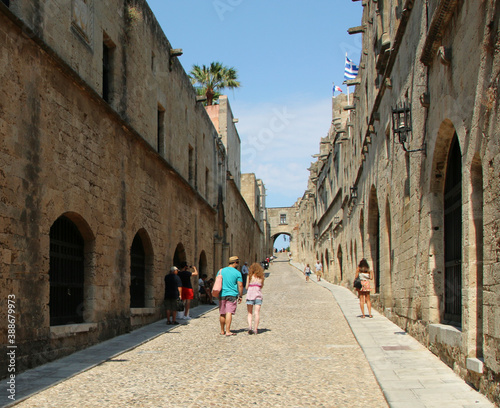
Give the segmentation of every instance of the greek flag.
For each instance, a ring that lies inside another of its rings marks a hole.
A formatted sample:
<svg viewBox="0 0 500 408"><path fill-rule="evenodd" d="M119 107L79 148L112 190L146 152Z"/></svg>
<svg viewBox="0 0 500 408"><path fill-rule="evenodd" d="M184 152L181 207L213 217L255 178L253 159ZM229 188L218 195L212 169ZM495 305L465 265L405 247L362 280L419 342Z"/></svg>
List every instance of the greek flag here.
<svg viewBox="0 0 500 408"><path fill-rule="evenodd" d="M350 80L356 78L357 75L360 68L356 65L346 56L345 64L345 68L344 79L346 80Z"/></svg>

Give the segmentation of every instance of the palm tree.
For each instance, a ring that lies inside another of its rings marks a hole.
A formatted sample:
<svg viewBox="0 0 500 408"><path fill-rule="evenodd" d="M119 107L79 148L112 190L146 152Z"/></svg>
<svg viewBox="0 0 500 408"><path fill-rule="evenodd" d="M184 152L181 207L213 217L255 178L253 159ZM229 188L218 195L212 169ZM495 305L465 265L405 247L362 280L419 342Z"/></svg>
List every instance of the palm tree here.
<svg viewBox="0 0 500 408"><path fill-rule="evenodd" d="M237 79L237 70L231 67L225 67L219 62L212 62L209 67L204 65L201 67L194 64L190 74L191 83L195 86L199 95L206 95L207 99L207 105L212 105L214 101L219 99L220 91L226 88L235 88L240 87L240 83Z"/></svg>

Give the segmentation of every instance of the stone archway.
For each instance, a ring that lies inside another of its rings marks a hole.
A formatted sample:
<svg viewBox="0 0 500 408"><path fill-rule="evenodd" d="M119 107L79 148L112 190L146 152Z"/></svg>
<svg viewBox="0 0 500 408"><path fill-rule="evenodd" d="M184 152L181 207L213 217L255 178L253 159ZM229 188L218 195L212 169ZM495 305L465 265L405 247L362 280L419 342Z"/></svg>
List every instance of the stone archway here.
<svg viewBox="0 0 500 408"><path fill-rule="evenodd" d="M291 250L293 253L292 243L297 241L294 235L294 229L297 225L297 219L296 215L297 209L296 207L278 207L276 208L267 208L267 215L268 221L270 228L270 248L268 248L269 253L273 252L274 241L279 235L284 234L290 237L290 244Z"/></svg>
<svg viewBox="0 0 500 408"><path fill-rule="evenodd" d="M292 237L292 235L288 233L283 232L281 233L277 233L271 236L270 242L272 247L274 247L274 244L278 237L282 235L288 236L290 241L291 241Z"/></svg>
<svg viewBox="0 0 500 408"><path fill-rule="evenodd" d="M68 289L56 284L58 287L59 295L54 293L53 281L50 274L53 273L53 258L57 256L57 251L61 254L65 261L72 258L67 256L76 250L73 242L70 242L70 253L60 249L52 249L50 253L49 264L49 278L47 281L46 304L50 305L57 301L66 311L70 310L71 313L64 312L47 309L47 318L51 325L60 325L79 320L83 322L89 322L93 321L100 300L94 297L96 280L95 265L95 236L90 226L87 222L80 214L73 212L67 212L60 215L51 226L50 230L49 239L56 239L59 246L61 245L61 239L58 239L56 230L58 222L62 221L71 228L78 240L82 240L83 251L80 255L83 260L77 267L82 268L81 272L83 281L83 287L76 289L82 291L78 295L78 299L75 301L75 289L70 287L68 296ZM63 225L63 236L65 241L70 241L64 232L68 228ZM73 297L70 304L64 296ZM74 262L71 262L70 268L75 269ZM59 299L53 300L54 296L59 296ZM77 316L77 319L73 319L71 315ZM62 283L67 285L67 281Z"/></svg>
<svg viewBox="0 0 500 408"><path fill-rule="evenodd" d="M375 292L378 293L380 288L380 276L381 274L380 267L380 217L377 192L374 186L372 186L369 197L368 218L368 236L371 265L374 275L374 280Z"/></svg>
<svg viewBox="0 0 500 408"><path fill-rule="evenodd" d="M202 250L199 257L198 268L199 275L200 277L204 274L207 274L207 264L208 266L207 258L206 254L204 250Z"/></svg>
<svg viewBox="0 0 500 408"><path fill-rule="evenodd" d="M186 253L184 247L182 243L179 243L176 248L174 253L173 260L173 265L178 267L179 269L182 263L187 261Z"/></svg>
<svg viewBox="0 0 500 408"><path fill-rule="evenodd" d="M385 307L390 308L392 307L392 239L392 225L391 212L389 198L387 197L386 201L384 230L382 238L381 259L382 266L384 273L381 284L382 290L383 303Z"/></svg>
<svg viewBox="0 0 500 408"><path fill-rule="evenodd" d="M437 323L445 323L445 281L444 277L445 265L445 230L444 226L445 220L444 214L445 202L445 183L449 156L453 141L457 136L457 132L455 126L449 119L445 119L440 126L432 154L432 163L429 190L430 204L431 208L430 215L430 228L431 234L429 244L432 262L429 265L430 275L432 279L431 284L430 296L435 298L434 301L439 305L439 309L433 314L430 313L430 321Z"/></svg>

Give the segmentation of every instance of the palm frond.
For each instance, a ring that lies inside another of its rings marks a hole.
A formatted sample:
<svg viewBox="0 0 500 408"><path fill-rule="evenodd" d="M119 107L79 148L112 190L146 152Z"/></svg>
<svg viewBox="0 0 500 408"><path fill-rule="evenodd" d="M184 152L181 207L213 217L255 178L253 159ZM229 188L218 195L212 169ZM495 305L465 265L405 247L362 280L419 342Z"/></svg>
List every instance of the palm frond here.
<svg viewBox="0 0 500 408"><path fill-rule="evenodd" d="M192 84L197 90L197 92L204 92L207 97L207 104L211 105L213 101L218 99L222 90L226 88L236 88L242 86L238 80L238 75L236 69L224 66L222 63L215 61L208 66L204 65L200 66L195 64L192 68L189 76Z"/></svg>

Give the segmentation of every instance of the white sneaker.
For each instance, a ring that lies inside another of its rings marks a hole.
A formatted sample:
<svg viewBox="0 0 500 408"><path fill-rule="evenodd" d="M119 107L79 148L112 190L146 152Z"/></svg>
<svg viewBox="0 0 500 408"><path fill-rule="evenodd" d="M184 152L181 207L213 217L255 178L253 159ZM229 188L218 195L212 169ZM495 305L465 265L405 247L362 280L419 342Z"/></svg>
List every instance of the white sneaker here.
<svg viewBox="0 0 500 408"><path fill-rule="evenodd" d="M182 319L186 320L190 320L193 319L189 316L186 316Z"/></svg>

